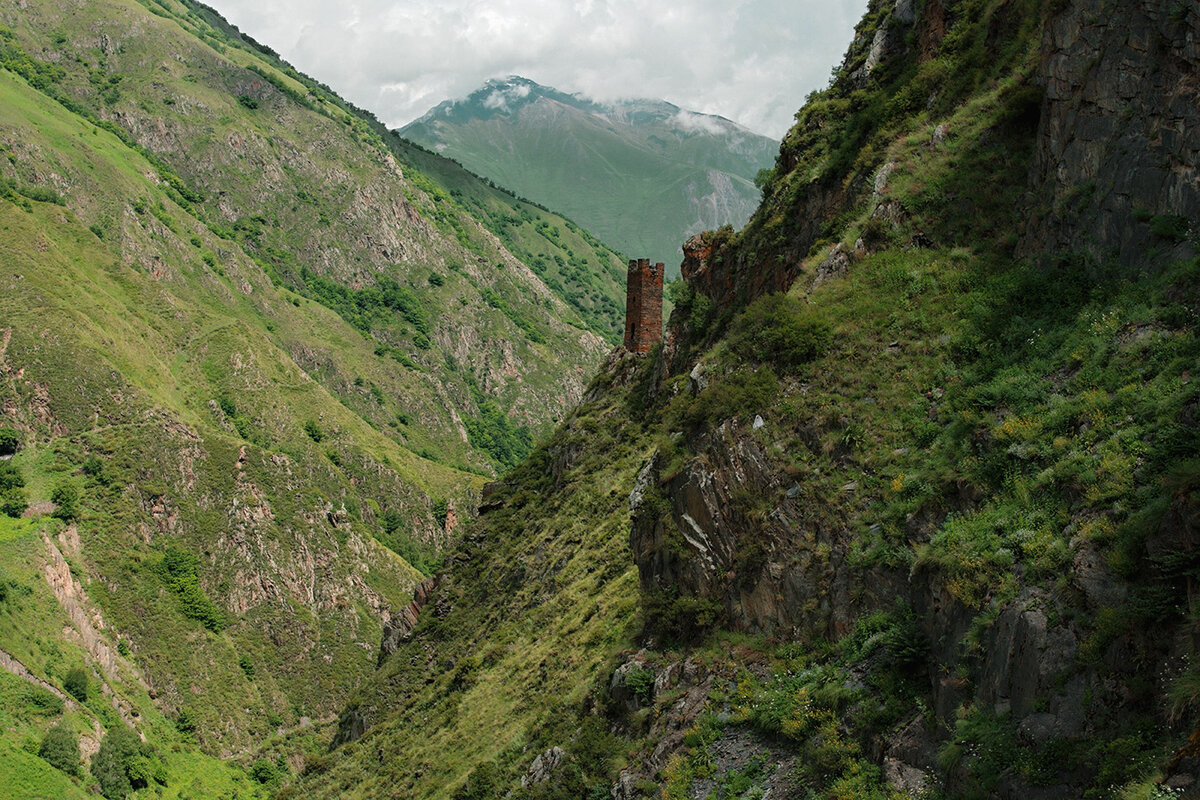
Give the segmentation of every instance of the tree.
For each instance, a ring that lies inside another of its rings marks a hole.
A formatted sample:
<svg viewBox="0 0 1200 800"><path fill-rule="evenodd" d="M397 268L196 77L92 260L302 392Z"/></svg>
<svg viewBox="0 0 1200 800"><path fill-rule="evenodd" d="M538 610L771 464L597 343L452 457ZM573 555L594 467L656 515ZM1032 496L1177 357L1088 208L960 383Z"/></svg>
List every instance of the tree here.
<svg viewBox="0 0 1200 800"><path fill-rule="evenodd" d="M52 492L51 499L57 506L51 515L56 518L64 520L74 519L78 513L78 507L79 493L77 487L71 481L64 481L57 484Z"/></svg>
<svg viewBox="0 0 1200 800"><path fill-rule="evenodd" d="M63 689L82 703L86 702L88 698L88 679L87 672L83 666L75 666L69 670L63 682Z"/></svg>
<svg viewBox="0 0 1200 800"><path fill-rule="evenodd" d="M20 446L20 437L18 433L13 427L6 427L0 428L0 456L15 454Z"/></svg>
<svg viewBox="0 0 1200 800"><path fill-rule="evenodd" d="M137 789L144 788L153 781L166 785L165 768L152 745L141 741L134 731L121 724L108 731L91 763L91 771L100 786L102 794L110 800L116 800L127 796Z"/></svg>
<svg viewBox="0 0 1200 800"><path fill-rule="evenodd" d="M0 512L10 517L16 518L21 516L27 507L27 498L24 489L25 481L19 470L10 461L0 461Z"/></svg>
<svg viewBox="0 0 1200 800"><path fill-rule="evenodd" d="M81 773L81 763L78 739L74 732L69 729L64 722L60 722L47 731L37 754L56 768L70 775L77 776Z"/></svg>

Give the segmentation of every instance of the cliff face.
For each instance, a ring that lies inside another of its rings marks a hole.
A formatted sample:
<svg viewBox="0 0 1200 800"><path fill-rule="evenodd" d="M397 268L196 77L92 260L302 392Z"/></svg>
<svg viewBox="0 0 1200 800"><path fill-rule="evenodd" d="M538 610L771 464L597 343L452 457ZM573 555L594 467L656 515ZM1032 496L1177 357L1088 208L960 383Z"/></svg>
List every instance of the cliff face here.
<svg viewBox="0 0 1200 800"><path fill-rule="evenodd" d="M1036 202L1022 245L1022 253L1035 257L1064 253L1084 254L1094 261L1154 268L1155 262L1194 254L1185 233L1200 217L1200 82L1200 14L1194 4L1151 2L1073 2L1044 28L1038 82L1046 88L1031 179Z"/></svg>

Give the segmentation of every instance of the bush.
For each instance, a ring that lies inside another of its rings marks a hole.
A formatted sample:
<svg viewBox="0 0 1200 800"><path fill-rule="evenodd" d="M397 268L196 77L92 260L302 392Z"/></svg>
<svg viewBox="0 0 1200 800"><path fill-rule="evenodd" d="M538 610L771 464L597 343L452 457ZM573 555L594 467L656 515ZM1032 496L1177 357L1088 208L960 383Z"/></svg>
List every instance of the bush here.
<svg viewBox="0 0 1200 800"><path fill-rule="evenodd" d="M0 490L0 512L11 518L20 518L28 506L26 495L23 489L17 488L9 488L11 489Z"/></svg>
<svg viewBox="0 0 1200 800"><path fill-rule="evenodd" d="M152 745L140 741L136 733L123 725L118 725L106 734L91 764L91 771L105 797L114 800L124 798L136 790L149 786L152 781L166 785L165 768Z"/></svg>
<svg viewBox="0 0 1200 800"><path fill-rule="evenodd" d="M37 755L56 768L71 776L79 776L82 770L78 738L63 722L59 722L48 731L42 741Z"/></svg>
<svg viewBox="0 0 1200 800"><path fill-rule="evenodd" d="M225 619L223 613L205 594L200 584L197 571L199 560L194 554L174 545L169 545L163 557L163 569L171 587L179 599L180 609L185 616L200 622L207 628L215 633L221 631L225 625Z"/></svg>
<svg viewBox="0 0 1200 800"><path fill-rule="evenodd" d="M271 761L265 758L260 758L255 761L251 767L250 772L251 777L261 784L268 784L276 782L283 776L284 771L282 767Z"/></svg>
<svg viewBox="0 0 1200 800"><path fill-rule="evenodd" d="M782 370L792 369L816 359L828 350L832 342L832 332L828 323L803 307L798 300L785 294L770 294L758 299L747 307L734 321L728 338L730 350L744 359L757 362L769 362Z"/></svg>
<svg viewBox="0 0 1200 800"><path fill-rule="evenodd" d="M20 437L17 431L11 427L2 427L0 430L0 456L15 454L20 447Z"/></svg>
<svg viewBox="0 0 1200 800"><path fill-rule="evenodd" d="M64 481L57 484L51 493L51 500L58 506L52 513L53 517L64 520L71 520L77 517L79 494L77 487L69 481Z"/></svg>
<svg viewBox="0 0 1200 800"><path fill-rule="evenodd" d="M81 703L85 703L88 698L88 677L86 669L81 666L75 666L69 670L63 682L63 689Z"/></svg>
<svg viewBox="0 0 1200 800"><path fill-rule="evenodd" d="M26 494L24 490L25 482L19 470L10 461L2 461L0 465L0 511L11 518L19 518L28 506Z"/></svg>
<svg viewBox="0 0 1200 800"><path fill-rule="evenodd" d="M239 658L239 666L248 680L253 680L255 676L255 669L252 659L246 654L241 654Z"/></svg>
<svg viewBox="0 0 1200 800"><path fill-rule="evenodd" d="M325 435L324 433L316 422L312 420L307 420L303 426L306 433L314 442L318 443L322 441Z"/></svg>

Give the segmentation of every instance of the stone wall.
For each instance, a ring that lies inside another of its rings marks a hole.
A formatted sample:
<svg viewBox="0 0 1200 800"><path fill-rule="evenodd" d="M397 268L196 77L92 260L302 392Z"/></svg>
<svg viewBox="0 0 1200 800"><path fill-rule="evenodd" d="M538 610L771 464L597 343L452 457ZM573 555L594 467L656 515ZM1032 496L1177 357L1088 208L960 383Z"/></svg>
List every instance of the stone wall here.
<svg viewBox="0 0 1200 800"><path fill-rule="evenodd" d="M624 347L632 353L645 354L662 339L662 297L665 268L661 262L652 265L648 259L630 260L628 268L626 318Z"/></svg>

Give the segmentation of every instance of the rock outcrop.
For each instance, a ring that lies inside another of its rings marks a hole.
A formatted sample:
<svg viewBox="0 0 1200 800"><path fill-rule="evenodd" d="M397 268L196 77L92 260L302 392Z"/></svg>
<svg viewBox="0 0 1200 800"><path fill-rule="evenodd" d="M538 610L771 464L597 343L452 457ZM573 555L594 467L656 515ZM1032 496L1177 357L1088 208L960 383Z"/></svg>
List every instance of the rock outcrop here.
<svg viewBox="0 0 1200 800"><path fill-rule="evenodd" d="M1140 0L1111 4L1096 0L1074 0L1044 27L1040 82L1046 89L1031 180L1041 205L1031 219L1022 244L1023 254L1084 253L1096 262L1116 261L1127 267L1151 266L1165 252L1184 258L1193 252L1185 237L1189 227L1194 234L1200 215L1200 63L1200 10L1195 3Z"/></svg>

